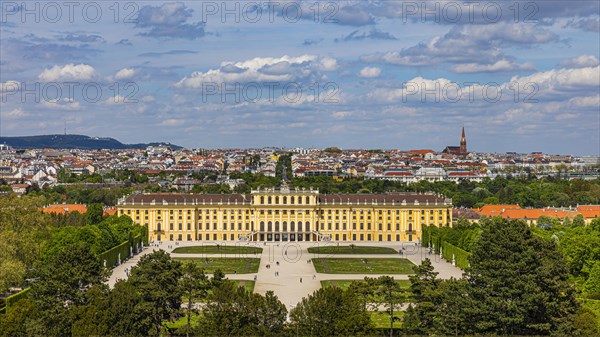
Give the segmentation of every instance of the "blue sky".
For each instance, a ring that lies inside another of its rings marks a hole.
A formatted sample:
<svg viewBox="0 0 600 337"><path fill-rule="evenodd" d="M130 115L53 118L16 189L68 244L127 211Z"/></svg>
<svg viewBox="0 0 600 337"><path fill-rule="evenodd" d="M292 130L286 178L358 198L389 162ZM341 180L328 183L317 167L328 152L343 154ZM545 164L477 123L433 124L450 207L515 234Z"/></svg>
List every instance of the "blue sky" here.
<svg viewBox="0 0 600 337"><path fill-rule="evenodd" d="M0 11L0 131L2 136L62 133L66 121L68 133L113 137L125 142L168 141L188 147L225 148L272 146L366 148L437 149L457 144L461 127L465 125L470 150L492 152L516 151L599 155L600 151L600 10L598 1L453 2L449 1L349 1L327 2L282 0L275 3L255 1L130 2L101 2L23 2L2 1Z"/></svg>

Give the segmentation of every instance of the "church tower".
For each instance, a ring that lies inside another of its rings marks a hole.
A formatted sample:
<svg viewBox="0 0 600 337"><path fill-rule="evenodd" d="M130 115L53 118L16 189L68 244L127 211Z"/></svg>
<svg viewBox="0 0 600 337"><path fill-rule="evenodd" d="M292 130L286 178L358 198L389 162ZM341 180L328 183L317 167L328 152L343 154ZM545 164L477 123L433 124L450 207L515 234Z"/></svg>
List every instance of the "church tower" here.
<svg viewBox="0 0 600 337"><path fill-rule="evenodd" d="M467 154L467 142L466 140L464 127L463 125L462 132L462 133L460 141L460 153L463 154Z"/></svg>

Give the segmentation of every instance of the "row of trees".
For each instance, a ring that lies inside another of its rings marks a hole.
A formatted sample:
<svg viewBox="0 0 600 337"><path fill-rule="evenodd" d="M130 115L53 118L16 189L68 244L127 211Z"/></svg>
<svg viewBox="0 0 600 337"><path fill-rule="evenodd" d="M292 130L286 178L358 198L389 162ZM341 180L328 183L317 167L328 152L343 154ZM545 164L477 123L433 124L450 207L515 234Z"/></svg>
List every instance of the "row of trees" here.
<svg viewBox="0 0 600 337"><path fill-rule="evenodd" d="M346 291L325 288L304 299L291 313L292 323L297 325L302 335L328 336L365 334L373 330L364 314L369 306L384 307L390 318L390 336L393 332L394 312L402 304L408 304L403 320L402 333L408 335L460 336L466 335L577 336L597 336L599 332L597 314L576 302L576 291L564 259L555 241L534 234L526 224L520 221L496 218L482 224L479 238L473 243L470 264L462 278L441 280L428 259L414 269L416 274L409 276L411 283L409 293L393 286L393 280L383 278L354 282ZM594 268L592 273L600 272Z"/></svg>
<svg viewBox="0 0 600 337"><path fill-rule="evenodd" d="M124 336L203 335L209 336L242 335L279 336L284 329L287 313L284 305L270 291L264 296L247 292L243 287L236 288L233 282L225 279L223 273L217 270L211 279L200 267L192 263L184 264L173 260L162 250L143 256L138 265L132 268L129 278L125 281L118 281L111 290L105 283L108 275L96 256L85 244L77 243L69 246L46 261L36 272L37 281L32 285L29 298L21 300L5 315L0 316L0 336ZM175 331L166 331L165 322L187 316L187 324ZM191 325L191 317L200 314L201 320L195 325ZM201 309L196 309L197 302L205 302ZM187 306L182 307L182 298L186 298Z"/></svg>
<svg viewBox="0 0 600 337"><path fill-rule="evenodd" d="M137 235L141 235L144 229L140 226L133 223L129 217L123 216L104 217L102 204L90 204L86 213L82 214L75 212L62 215L41 213L40 208L44 206L44 199L40 197L26 196L18 197L13 194L0 197L0 292L5 292L11 287L26 286L25 279L39 261L50 257L74 243L84 243L91 249L94 254L99 254Z"/></svg>
<svg viewBox="0 0 600 337"><path fill-rule="evenodd" d="M436 192L452 199L455 207L479 207L485 204L518 204L525 207L568 206L580 204L600 204L600 180L587 181L579 180L570 181L555 177L546 177L539 179L534 176L515 178L496 177L495 179L486 179L480 183L464 180L457 184L453 182L432 182L422 181L408 185L402 182L357 178L346 178L340 181L331 177L293 177L291 171L291 161L289 156L282 155L277 164L276 177L267 177L260 173L254 174L248 172L232 174L231 178L244 180L246 182L231 190L228 185L211 183L194 186L193 193L249 193L251 189L259 187L274 187L281 184L282 168L286 166L286 176L292 186L300 188L317 188L324 193L373 193L398 192ZM59 186L37 190L30 193L44 196L48 202L57 202L102 203L106 205L115 205L118 198L135 190L143 190L149 192L157 192L164 191L166 187L162 187L155 183L149 183L146 176L127 171L116 171L111 175L119 179L126 179L134 185L130 188L122 188L118 187L89 189L82 186ZM217 177L198 173L196 178L214 179Z"/></svg>
<svg viewBox="0 0 600 337"><path fill-rule="evenodd" d="M105 286L106 271L88 246L80 242L66 246L37 267L30 298L21 301L7 314L0 317L0 331L7 336L45 335L50 336L85 335L110 335L129 336L170 334L259 336L281 336L286 335L327 336L365 335L375 332L368 311L383 308L390 317L390 334L395 334L394 327L398 310L408 305L403 320L402 333L417 335L523 335L598 336L598 318L594 312L581 307L576 300L576 291L563 256L555 239L537 235L522 221L494 218L482 223L480 235L471 248L470 265L461 279L441 280L428 259L414 269L409 292L398 286L390 276L355 282L346 290L334 287L320 289L300 302L290 313L290 324L286 323L287 310L271 292L264 296L249 293L225 280L219 271L211 279L198 266L174 261L163 250L142 257L139 264L132 268L128 281L119 281L112 290ZM164 322L186 316L186 324L174 331L166 331ZM600 274L595 265L590 274ZM182 298L188 303L182 307Z"/></svg>

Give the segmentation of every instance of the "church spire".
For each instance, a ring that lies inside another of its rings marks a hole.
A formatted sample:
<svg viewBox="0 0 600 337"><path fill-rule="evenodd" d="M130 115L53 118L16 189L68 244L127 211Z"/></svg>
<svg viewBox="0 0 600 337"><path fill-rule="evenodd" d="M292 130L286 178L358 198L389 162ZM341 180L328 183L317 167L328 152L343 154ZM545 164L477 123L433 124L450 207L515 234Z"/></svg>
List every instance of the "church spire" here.
<svg viewBox="0 0 600 337"><path fill-rule="evenodd" d="M460 141L460 150L461 154L466 154L467 152L467 143L466 139L464 125L462 128L462 133Z"/></svg>

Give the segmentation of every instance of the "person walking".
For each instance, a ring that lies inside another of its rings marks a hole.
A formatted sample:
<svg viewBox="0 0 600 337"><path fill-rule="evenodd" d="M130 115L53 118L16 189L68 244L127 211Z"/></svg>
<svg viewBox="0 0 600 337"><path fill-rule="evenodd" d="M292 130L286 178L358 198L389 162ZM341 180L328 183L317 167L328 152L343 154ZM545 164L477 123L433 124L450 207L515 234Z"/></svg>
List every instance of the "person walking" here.
<svg viewBox="0 0 600 337"><path fill-rule="evenodd" d="M300 283L302 283L302 277L300 277Z"/></svg>

